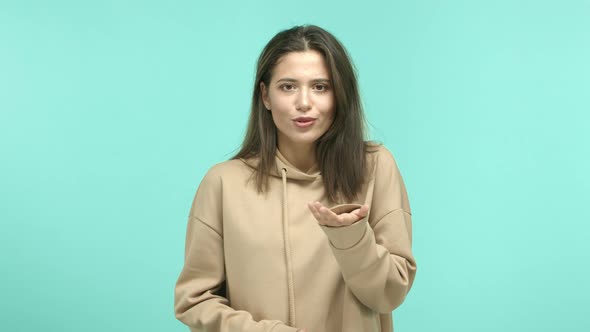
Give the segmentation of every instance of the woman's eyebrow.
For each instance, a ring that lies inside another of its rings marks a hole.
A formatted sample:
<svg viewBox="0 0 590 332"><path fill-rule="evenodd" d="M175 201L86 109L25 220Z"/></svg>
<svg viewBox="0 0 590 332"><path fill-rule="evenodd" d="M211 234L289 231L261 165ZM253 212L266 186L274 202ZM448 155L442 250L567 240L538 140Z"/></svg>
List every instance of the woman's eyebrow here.
<svg viewBox="0 0 590 332"><path fill-rule="evenodd" d="M330 81L330 80L326 78L317 78L309 81L311 82L318 83L316 82L329 83ZM298 82L298 80L291 78L282 78L276 81L278 82L276 83L284 81L287 82Z"/></svg>

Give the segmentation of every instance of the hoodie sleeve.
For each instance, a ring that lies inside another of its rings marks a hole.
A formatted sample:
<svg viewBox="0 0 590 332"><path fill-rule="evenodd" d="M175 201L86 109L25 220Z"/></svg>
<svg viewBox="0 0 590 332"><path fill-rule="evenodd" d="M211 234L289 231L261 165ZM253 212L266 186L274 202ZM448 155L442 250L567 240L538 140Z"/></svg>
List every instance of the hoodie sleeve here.
<svg viewBox="0 0 590 332"><path fill-rule="evenodd" d="M340 266L346 285L361 302L373 310L382 313L389 313L402 304L413 283L417 268L411 249L412 237L412 225L411 212L404 182L391 153L383 147L377 159L375 167L375 182L373 196L368 216L349 226L337 227L320 226L328 237L332 251ZM361 206L360 204L346 204L352 210ZM342 206L336 206L333 210L341 210Z"/></svg>
<svg viewBox="0 0 590 332"><path fill-rule="evenodd" d="M210 171L203 180L195 196L189 217L186 235L185 253L184 265L175 286L174 309L176 318L189 327L191 331L216 331L290 332L298 331L297 329L286 325L278 320L254 320L250 313L242 310L235 310L230 307L228 299L224 297L222 289L224 285L225 278L222 227L221 218L221 194L220 178ZM215 220L213 223L204 220Z"/></svg>

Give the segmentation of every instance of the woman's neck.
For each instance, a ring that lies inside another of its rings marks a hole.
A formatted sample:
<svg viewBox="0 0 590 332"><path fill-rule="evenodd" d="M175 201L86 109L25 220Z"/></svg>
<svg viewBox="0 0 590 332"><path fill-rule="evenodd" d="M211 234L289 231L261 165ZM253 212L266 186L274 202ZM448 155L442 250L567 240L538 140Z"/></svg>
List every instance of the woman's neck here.
<svg viewBox="0 0 590 332"><path fill-rule="evenodd" d="M297 145L291 144L282 144L279 141L278 148L282 155L294 166L300 170L306 173L316 164L315 151L315 144L301 144Z"/></svg>

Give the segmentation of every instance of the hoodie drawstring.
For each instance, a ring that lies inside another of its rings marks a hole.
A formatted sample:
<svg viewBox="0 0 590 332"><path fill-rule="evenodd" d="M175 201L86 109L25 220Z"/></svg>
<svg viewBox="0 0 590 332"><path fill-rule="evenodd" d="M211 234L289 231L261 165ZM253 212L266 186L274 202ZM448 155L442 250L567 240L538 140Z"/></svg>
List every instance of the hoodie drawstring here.
<svg viewBox="0 0 590 332"><path fill-rule="evenodd" d="M287 175L286 177L287 169L282 167L283 200L283 221L283 231L285 250L286 263L287 269L288 287L289 309L289 326L295 326L296 319L295 318L295 310L294 287L292 266L291 257L291 253L289 231L288 219L287 188Z"/></svg>

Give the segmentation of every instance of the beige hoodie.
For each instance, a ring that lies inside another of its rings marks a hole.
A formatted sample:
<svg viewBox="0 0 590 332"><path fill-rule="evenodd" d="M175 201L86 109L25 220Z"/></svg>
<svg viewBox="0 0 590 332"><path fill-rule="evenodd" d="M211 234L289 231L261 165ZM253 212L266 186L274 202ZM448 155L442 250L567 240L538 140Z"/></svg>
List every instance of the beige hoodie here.
<svg viewBox="0 0 590 332"><path fill-rule="evenodd" d="M392 311L403 302L412 285L416 272L416 265L411 248L412 238L411 211L404 183L392 154L383 146L379 146L377 152L367 155L371 174L357 201L330 206L335 213L349 212L365 203L370 207L368 216L349 226L333 227L320 226L307 206L307 202L316 200L327 206L320 172L316 165L306 174L290 164L278 150L268 193L257 194L254 181L248 181L256 164L255 160L231 160L214 165L205 175L196 193L188 219L184 265L175 288L175 315L193 331L296 331L304 328L310 332L326 332L393 331Z"/></svg>

